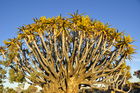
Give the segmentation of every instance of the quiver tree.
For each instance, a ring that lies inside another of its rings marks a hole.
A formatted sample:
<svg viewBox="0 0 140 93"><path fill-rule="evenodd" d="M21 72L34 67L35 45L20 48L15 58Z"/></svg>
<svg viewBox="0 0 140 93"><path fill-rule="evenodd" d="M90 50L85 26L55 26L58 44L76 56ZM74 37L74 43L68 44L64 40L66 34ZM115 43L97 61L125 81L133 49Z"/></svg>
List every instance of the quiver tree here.
<svg viewBox="0 0 140 93"><path fill-rule="evenodd" d="M106 89L111 89L115 91L124 91L119 87L127 85L127 81L130 77L129 68L131 67L126 66L125 62L127 59L131 59L131 54L135 53L134 52L134 48L131 44L133 40L132 40L130 36L125 36L123 32L118 32L116 29L112 28L107 24L103 24L102 22L96 20L94 21L87 16L80 15L76 13L72 14L70 18L60 16L51 18L42 17L39 19L35 19L33 24L26 25L19 28L18 36L16 38L5 41L4 40L5 46L1 49L1 53L3 57L3 63L7 66L11 68L9 72L13 71L17 78L11 80L16 81L23 81L25 78L29 83L38 85L42 87L44 92L53 93L78 93L81 89L85 87L101 89L108 90Z"/></svg>

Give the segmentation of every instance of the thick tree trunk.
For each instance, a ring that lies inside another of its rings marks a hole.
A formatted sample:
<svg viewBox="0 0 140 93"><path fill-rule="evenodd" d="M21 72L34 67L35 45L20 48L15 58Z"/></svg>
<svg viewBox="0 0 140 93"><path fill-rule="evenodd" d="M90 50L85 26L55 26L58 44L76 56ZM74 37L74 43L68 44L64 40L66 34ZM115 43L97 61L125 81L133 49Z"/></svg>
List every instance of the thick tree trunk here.
<svg viewBox="0 0 140 93"><path fill-rule="evenodd" d="M78 93L79 89L78 86L79 88L78 84L79 85L77 81L76 81L74 77L70 78L67 82L67 93Z"/></svg>

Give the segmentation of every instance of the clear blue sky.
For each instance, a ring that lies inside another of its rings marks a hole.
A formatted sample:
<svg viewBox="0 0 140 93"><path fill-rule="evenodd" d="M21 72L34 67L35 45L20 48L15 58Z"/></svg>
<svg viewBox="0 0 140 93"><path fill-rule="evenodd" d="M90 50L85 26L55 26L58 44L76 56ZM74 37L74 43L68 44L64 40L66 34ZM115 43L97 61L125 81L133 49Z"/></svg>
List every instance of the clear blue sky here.
<svg viewBox="0 0 140 93"><path fill-rule="evenodd" d="M17 29L18 27L23 25L24 24L29 24L33 22L31 18L45 16L49 17L56 16L60 14L64 15L62 16L67 16L67 13L72 13L76 11L77 9L81 13L85 13L85 15L89 15L91 18L99 20L105 23L109 22L112 26L116 28L120 31L124 31L126 33L131 35L135 41L133 44L135 45L137 50L137 54L135 54L132 61L127 63L131 66L132 70L132 72L135 70L140 69L140 0L0 0L0 45L2 45L3 40L14 37L16 35Z"/></svg>

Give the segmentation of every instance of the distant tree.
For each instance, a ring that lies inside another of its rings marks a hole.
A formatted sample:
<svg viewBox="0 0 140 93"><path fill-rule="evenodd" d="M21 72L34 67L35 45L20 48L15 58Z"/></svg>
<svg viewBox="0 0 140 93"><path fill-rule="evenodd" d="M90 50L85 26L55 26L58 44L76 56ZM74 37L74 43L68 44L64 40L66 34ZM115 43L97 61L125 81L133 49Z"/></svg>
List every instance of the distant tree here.
<svg viewBox="0 0 140 93"><path fill-rule="evenodd" d="M1 47L1 54L3 58L2 62L9 68L10 81L23 82L25 80L30 83L38 85L42 87L44 92L51 93L77 93L84 88L93 88L101 90L101 89L106 90L110 89L114 91L124 92L123 87L129 84L128 80L131 76L129 71L130 67L126 65L126 60L131 58L131 54L135 53L135 50L131 44L133 41L129 34L127 37L124 33L120 32L113 28L109 27L109 25L96 20L94 21L88 16L79 15L78 13L73 13L70 18L60 16L51 18L42 17L39 19L35 19L33 24L26 25L19 28L18 37L4 41L5 46Z"/></svg>
<svg viewBox="0 0 140 93"><path fill-rule="evenodd" d="M134 72L134 75L138 78L140 79L140 70L138 70Z"/></svg>
<svg viewBox="0 0 140 93"><path fill-rule="evenodd" d="M3 67L2 64L2 62L0 62L0 93L2 93L4 90L4 86L3 85L5 77L6 72Z"/></svg>

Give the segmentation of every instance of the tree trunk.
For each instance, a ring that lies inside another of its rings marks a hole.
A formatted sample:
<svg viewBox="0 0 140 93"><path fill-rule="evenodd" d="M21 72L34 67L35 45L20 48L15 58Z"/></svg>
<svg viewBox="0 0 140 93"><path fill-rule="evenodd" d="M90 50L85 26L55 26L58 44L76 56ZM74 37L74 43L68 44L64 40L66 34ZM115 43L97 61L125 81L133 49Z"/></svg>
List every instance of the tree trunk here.
<svg viewBox="0 0 140 93"><path fill-rule="evenodd" d="M79 88L78 84L79 85L75 78L74 77L70 77L72 78L68 79L67 84L67 93L78 93L79 89L78 86Z"/></svg>

